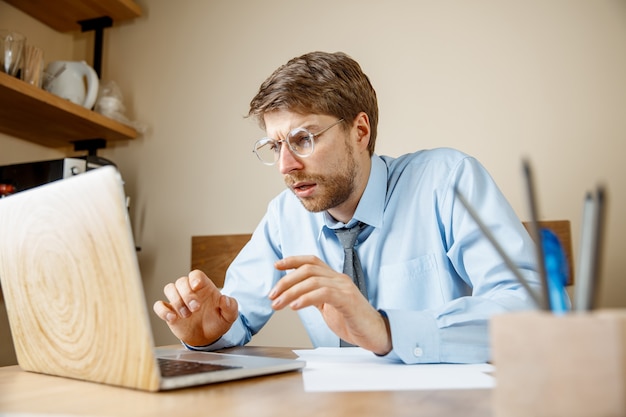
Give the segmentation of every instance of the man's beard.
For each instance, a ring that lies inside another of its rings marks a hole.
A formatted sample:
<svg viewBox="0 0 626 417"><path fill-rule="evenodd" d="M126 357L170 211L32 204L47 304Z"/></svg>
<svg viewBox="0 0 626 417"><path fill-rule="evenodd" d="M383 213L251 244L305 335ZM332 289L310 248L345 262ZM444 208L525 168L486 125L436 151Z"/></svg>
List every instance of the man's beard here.
<svg viewBox="0 0 626 417"><path fill-rule="evenodd" d="M337 172L329 175L307 175L306 173L298 172L285 177L285 184L292 190L290 185L301 181L308 182L314 182L321 193L314 197L308 198L299 198L302 204L308 211L317 212L328 210L338 206L343 203L350 197L354 190L357 169L352 150L346 145L346 165L337 169Z"/></svg>

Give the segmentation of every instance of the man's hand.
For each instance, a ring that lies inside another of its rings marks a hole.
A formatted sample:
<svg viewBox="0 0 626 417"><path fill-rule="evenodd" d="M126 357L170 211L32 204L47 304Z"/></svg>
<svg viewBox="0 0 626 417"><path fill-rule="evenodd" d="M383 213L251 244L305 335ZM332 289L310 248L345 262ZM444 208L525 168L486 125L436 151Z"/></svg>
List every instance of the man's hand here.
<svg viewBox="0 0 626 417"><path fill-rule="evenodd" d="M221 294L219 290L213 283L202 271L194 270L188 276L179 278L176 282L167 284L164 288L164 293L169 302L157 301L153 307L155 313L166 322L174 335L190 346L203 346L213 343L229 330L232 324L238 318L238 305L235 299Z"/></svg>
<svg viewBox="0 0 626 417"><path fill-rule="evenodd" d="M389 326L385 318L369 304L349 276L335 271L317 257L313 256L293 256L277 261L275 267L280 270L292 270L283 277L271 291L269 297L272 301L272 307L277 310L281 309L287 306L295 310L310 306L316 306L322 314L324 319L333 332L346 341L378 354L384 355L391 351L392 346Z"/></svg>

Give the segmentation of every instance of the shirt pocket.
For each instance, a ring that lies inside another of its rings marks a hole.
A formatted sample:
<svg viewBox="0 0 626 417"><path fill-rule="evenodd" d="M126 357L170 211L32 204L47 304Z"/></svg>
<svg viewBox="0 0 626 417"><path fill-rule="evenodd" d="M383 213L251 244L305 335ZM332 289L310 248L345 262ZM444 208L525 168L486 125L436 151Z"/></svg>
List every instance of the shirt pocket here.
<svg viewBox="0 0 626 417"><path fill-rule="evenodd" d="M426 254L414 259L401 263L381 266L380 277L378 285L378 299L377 308L384 309L422 310L441 305L443 301L441 283L437 268L437 264L434 254Z"/></svg>

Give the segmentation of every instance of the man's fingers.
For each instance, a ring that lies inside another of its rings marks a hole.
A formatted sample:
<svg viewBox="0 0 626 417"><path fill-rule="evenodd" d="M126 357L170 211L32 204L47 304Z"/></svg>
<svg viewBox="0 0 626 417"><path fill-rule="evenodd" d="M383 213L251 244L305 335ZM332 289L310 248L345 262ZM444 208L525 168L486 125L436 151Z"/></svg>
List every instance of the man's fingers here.
<svg viewBox="0 0 626 417"><path fill-rule="evenodd" d="M212 282L202 271L194 270L187 275L176 280L175 283L169 283L164 288L164 292L173 309L182 317L186 318L201 308L200 304L205 297L204 290L211 288Z"/></svg>
<svg viewBox="0 0 626 417"><path fill-rule="evenodd" d="M275 269L282 270L295 269L307 264L316 265L325 265L318 257L311 255L303 255L299 256L292 256L281 259L275 262Z"/></svg>
<svg viewBox="0 0 626 417"><path fill-rule="evenodd" d="M199 291L205 288L211 286L212 282L206 274L200 270L197 269L190 272L188 276L190 289L195 292Z"/></svg>
<svg viewBox="0 0 626 417"><path fill-rule="evenodd" d="M213 342L223 335L238 318L238 305L234 298L223 296L213 282L202 271L196 270L190 272L188 276L181 277L173 283L167 284L164 288L166 300L158 301L153 304L153 309L156 315L167 323L174 335L189 345L202 346Z"/></svg>
<svg viewBox="0 0 626 417"><path fill-rule="evenodd" d="M219 300L219 304L222 316L224 320L230 323L234 322L238 316L238 305L237 301L233 298L228 296L222 295Z"/></svg>
<svg viewBox="0 0 626 417"><path fill-rule="evenodd" d="M174 322L178 317L177 313L172 307L172 306L160 300L155 302L153 306L153 310L158 317L167 322L170 323Z"/></svg>

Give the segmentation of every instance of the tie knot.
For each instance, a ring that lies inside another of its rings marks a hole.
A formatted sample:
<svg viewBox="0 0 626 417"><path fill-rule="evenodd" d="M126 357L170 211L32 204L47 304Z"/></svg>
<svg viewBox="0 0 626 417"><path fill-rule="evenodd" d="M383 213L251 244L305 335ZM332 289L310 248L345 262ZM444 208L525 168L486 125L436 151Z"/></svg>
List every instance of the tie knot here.
<svg viewBox="0 0 626 417"><path fill-rule="evenodd" d="M350 228L346 228L334 229L334 231L345 250L353 247L360 232L364 226L364 224L359 222L354 226Z"/></svg>

